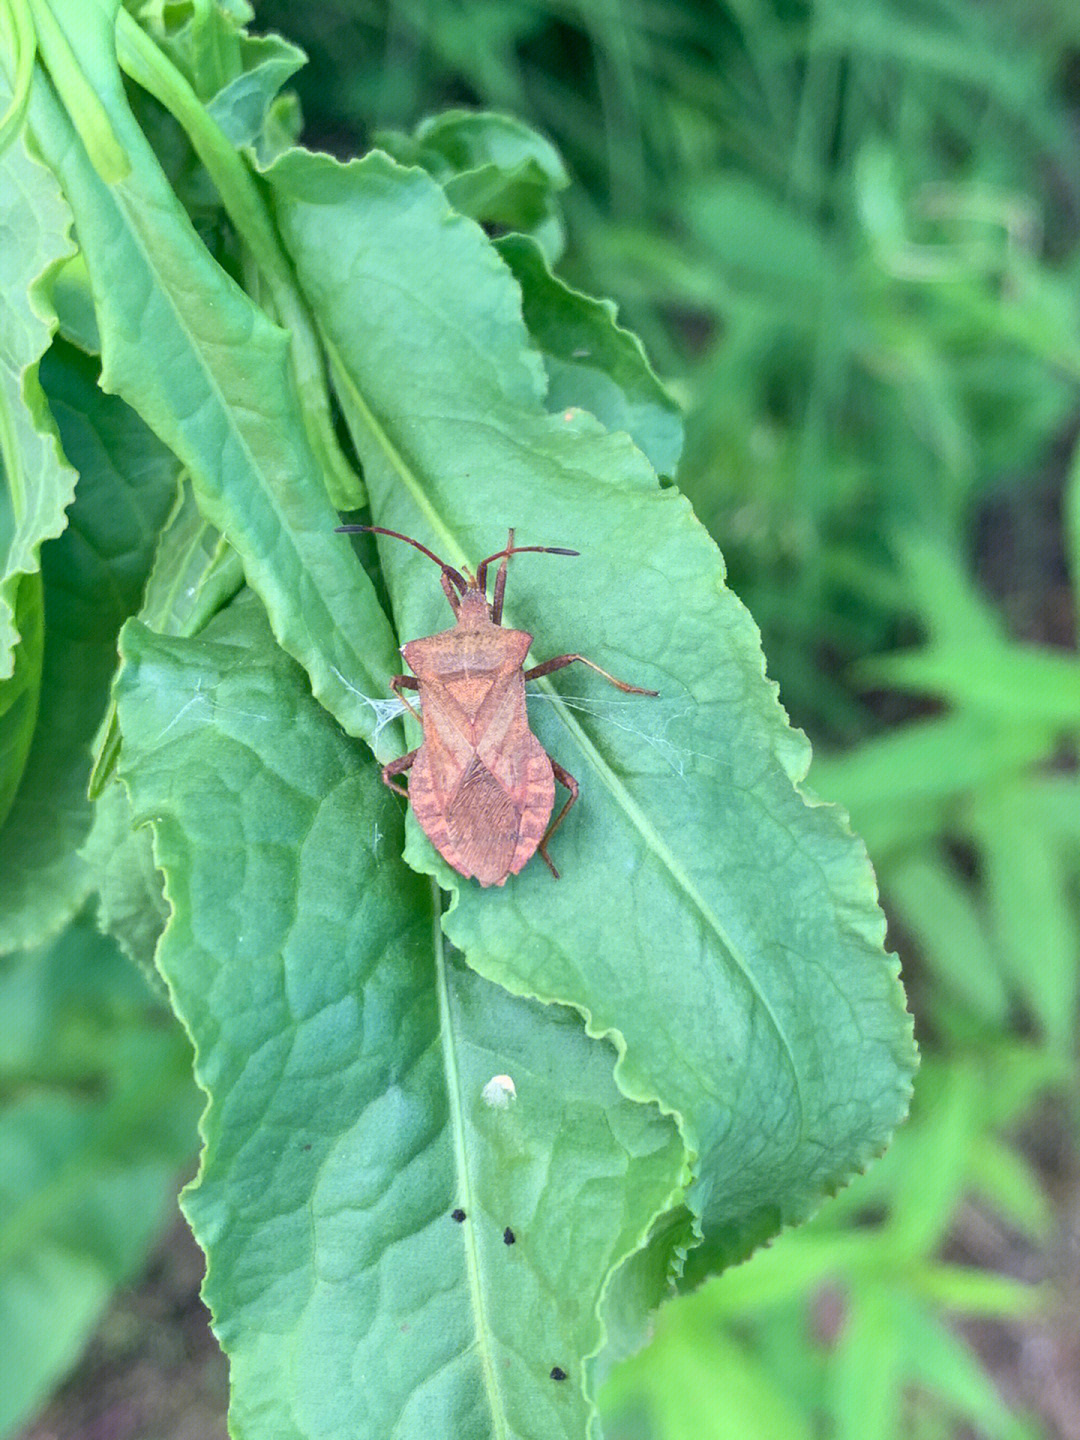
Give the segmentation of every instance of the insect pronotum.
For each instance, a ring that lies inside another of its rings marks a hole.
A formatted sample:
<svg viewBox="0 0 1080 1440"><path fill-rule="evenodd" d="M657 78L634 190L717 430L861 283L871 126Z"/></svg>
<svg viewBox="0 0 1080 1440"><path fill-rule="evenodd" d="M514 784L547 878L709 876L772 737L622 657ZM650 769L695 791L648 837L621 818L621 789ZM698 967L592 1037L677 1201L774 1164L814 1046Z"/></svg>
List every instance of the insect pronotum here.
<svg viewBox="0 0 1080 1440"><path fill-rule="evenodd" d="M557 547L515 546L512 528L505 548L481 561L474 575L456 570L415 539L378 526L338 526L345 533L363 531L388 536L412 545L441 567L441 585L456 619L453 628L405 643L401 651L413 674L392 676L390 687L423 727L423 744L383 767L383 782L409 800L419 823L443 858L464 877L476 877L482 886L502 885L538 851L557 880L559 874L546 847L580 793L575 777L548 756L528 726L524 684L580 661L624 692L649 696L659 693L620 681L580 653L563 654L527 670L522 667L534 637L526 632L501 627L509 557L526 552L574 556L580 552ZM568 797L553 821L555 779L568 790ZM500 560L490 604L486 594L488 567ZM423 714L418 714L403 692L418 690ZM410 773L408 790L394 778Z"/></svg>

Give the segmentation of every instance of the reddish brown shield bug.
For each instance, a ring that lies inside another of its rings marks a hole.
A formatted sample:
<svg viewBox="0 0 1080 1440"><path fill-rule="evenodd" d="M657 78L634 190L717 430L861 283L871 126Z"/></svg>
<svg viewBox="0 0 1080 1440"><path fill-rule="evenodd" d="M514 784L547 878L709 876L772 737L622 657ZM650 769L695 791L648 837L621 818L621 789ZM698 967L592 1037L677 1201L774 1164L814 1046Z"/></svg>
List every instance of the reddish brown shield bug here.
<svg viewBox="0 0 1080 1440"><path fill-rule="evenodd" d="M416 818L439 852L455 870L485 886L502 885L538 851L557 880L558 873L547 852L547 844L579 795L577 780L548 756L528 726L524 684L575 662L585 663L623 692L652 696L659 693L622 682L580 654L563 654L525 671L523 666L533 638L529 633L501 627L509 556L527 552L574 556L580 552L556 547L515 546L512 528L505 548L481 561L474 575L460 573L412 537L376 526L341 526L340 532L373 532L410 543L440 567L442 587L456 619L453 628L408 642L401 651L414 674L392 676L390 687L423 727L423 744L383 767L384 783L410 800ZM568 798L552 822L556 779L569 791ZM488 566L500 560L490 604L486 594ZM404 694L418 690L423 714L418 714ZM392 777L411 772L407 790Z"/></svg>

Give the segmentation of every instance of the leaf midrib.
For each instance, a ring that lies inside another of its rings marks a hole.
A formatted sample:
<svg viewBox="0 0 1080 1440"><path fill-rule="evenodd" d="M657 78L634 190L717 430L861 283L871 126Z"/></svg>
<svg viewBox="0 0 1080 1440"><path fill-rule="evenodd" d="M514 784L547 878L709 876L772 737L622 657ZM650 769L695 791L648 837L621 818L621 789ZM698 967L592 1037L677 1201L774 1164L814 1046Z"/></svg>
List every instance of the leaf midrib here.
<svg viewBox="0 0 1080 1440"><path fill-rule="evenodd" d="M474 1198L466 1151L460 1074L451 1011L445 942L441 925L441 894L437 883L432 879L432 940L435 963L443 1062L447 1088L449 1117L454 1151L454 1166L459 1188L458 1197L467 1218L462 1225L468 1283L476 1329L476 1341L485 1391L488 1396L495 1440L508 1440L509 1432L498 1383L491 1330L489 1326L477 1244L476 1224L479 1213Z"/></svg>

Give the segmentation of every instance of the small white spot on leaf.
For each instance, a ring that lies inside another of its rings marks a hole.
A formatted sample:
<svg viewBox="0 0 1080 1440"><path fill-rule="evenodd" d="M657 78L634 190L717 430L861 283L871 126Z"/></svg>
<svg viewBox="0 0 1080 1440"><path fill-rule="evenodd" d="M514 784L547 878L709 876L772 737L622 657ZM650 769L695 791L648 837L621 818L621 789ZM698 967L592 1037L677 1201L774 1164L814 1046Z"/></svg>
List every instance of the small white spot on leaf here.
<svg viewBox="0 0 1080 1440"><path fill-rule="evenodd" d="M516 1087L510 1075L500 1074L492 1077L484 1086L482 1092L482 1100L492 1108L506 1109L516 1097Z"/></svg>

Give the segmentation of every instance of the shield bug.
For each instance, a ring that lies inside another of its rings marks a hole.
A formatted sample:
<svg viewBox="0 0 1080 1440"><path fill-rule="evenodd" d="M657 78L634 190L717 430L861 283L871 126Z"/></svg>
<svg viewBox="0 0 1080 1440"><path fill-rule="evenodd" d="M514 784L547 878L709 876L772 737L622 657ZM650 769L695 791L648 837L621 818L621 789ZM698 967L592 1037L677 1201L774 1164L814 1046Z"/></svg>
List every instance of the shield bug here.
<svg viewBox="0 0 1080 1440"><path fill-rule="evenodd" d="M620 681L581 654L563 654L525 671L524 663L533 639L530 633L501 627L508 564L511 555L528 552L574 556L580 552L556 547L515 546L512 528L505 548L481 561L474 575L461 573L413 538L377 526L341 526L341 532L367 531L410 543L441 568L441 585L456 619L453 628L406 643L401 652L414 674L392 676L390 687L423 727L423 744L383 767L383 782L410 801L419 824L448 863L465 878L476 877L482 886L502 885L538 851L557 880L559 874L546 849L579 794L575 778L547 754L528 726L524 684L577 662L587 665L623 692L651 696L659 693ZM556 779L570 793L552 822ZM488 568L499 560L490 604L486 596ZM418 714L403 692L418 691L423 713ZM410 771L408 790L394 779Z"/></svg>

